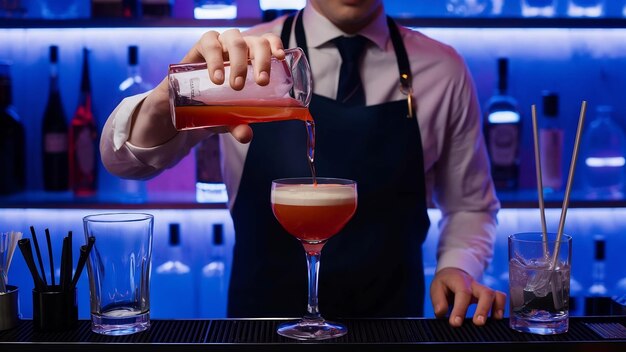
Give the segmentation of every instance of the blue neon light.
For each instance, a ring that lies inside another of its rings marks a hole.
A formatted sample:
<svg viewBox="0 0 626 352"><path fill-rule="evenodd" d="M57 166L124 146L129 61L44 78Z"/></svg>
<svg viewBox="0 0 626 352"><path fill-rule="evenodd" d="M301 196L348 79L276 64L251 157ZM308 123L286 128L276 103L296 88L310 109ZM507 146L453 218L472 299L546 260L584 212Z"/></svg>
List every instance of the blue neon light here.
<svg viewBox="0 0 626 352"><path fill-rule="evenodd" d="M512 111L496 111L489 114L488 119L490 123L497 124L507 124L518 123L520 120L520 116L518 112Z"/></svg>
<svg viewBox="0 0 626 352"><path fill-rule="evenodd" d="M596 168L601 167L623 167L626 163L626 159L623 157L589 157L585 159L585 164L590 167Z"/></svg>

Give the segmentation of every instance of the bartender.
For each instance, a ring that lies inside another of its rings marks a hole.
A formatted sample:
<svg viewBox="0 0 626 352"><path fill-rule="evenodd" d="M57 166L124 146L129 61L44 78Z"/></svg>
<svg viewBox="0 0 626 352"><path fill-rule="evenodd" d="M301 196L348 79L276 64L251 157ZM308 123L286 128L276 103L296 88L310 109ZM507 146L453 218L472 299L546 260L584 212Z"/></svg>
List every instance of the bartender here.
<svg viewBox="0 0 626 352"><path fill-rule="evenodd" d="M243 33L236 29L206 32L180 62L207 62L211 80L242 89L248 59L252 59L255 81L262 86L269 82L270 57L284 58L283 47L303 47L311 66L314 84L310 110L317 127L316 166L319 175L357 180L359 195L357 213L344 229L325 245L319 281L320 306L326 317L422 317L425 288L421 248L430 225L426 208L436 205L442 212L437 257L437 269L429 291L436 317L448 317L450 325L460 327L470 304L477 304L472 322L482 326L489 316L502 319L506 296L478 282L493 254L497 211L500 207L490 176L490 168L481 131L481 114L473 81L462 58L453 48L399 25L385 15L382 0L309 0L303 11L255 26ZM302 122L293 121L176 131L170 117L167 83L165 79L155 90L123 100L106 121L100 146L103 163L111 173L128 178L149 178L178 163L197 143L214 133L220 133L224 175L236 236L228 301L228 317L300 317L307 303L306 263L300 243L282 229L272 214L269 202L272 179L310 175L303 147L306 137ZM224 61L231 61L230 81L224 82Z"/></svg>

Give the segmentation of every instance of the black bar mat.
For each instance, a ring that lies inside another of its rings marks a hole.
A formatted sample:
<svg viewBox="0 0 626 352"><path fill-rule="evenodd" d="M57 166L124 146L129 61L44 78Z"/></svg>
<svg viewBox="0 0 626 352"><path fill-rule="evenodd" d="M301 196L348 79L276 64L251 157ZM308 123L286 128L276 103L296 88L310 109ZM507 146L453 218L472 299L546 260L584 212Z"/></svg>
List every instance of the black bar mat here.
<svg viewBox="0 0 626 352"><path fill-rule="evenodd" d="M624 325L617 323L585 323L588 327L605 339L626 339L626 328Z"/></svg>
<svg viewBox="0 0 626 352"><path fill-rule="evenodd" d="M461 328L451 328L446 320L425 319L353 319L342 321L348 328L348 334L340 338L315 342L290 340L275 333L276 328L285 319L231 319L209 320L152 320L150 329L144 332L125 336L105 336L91 332L89 321L81 320L75 330L57 333L42 333L33 331L33 324L30 320L21 321L16 328L0 332L0 350L39 351L51 350L76 351L80 350L99 351L111 351L121 348L138 348L154 351L265 350L270 351L287 350L342 350L349 349L390 351L397 350L442 351L476 351L495 350L536 352L560 350L583 351L626 351L626 336L620 334L626 330L626 317L571 317L569 331L565 334L546 336L520 333L509 329L507 319L499 321L490 320L486 326L478 327L467 320Z"/></svg>

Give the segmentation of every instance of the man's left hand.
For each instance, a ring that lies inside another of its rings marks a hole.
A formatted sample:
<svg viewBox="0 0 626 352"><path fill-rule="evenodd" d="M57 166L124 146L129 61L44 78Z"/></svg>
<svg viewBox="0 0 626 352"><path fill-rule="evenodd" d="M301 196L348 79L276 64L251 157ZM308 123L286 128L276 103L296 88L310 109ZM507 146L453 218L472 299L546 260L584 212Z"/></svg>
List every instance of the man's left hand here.
<svg viewBox="0 0 626 352"><path fill-rule="evenodd" d="M481 284L463 270L449 267L441 269L436 273L430 288L431 299L436 317L439 318L444 318L448 312L449 308L449 303L453 305L449 318L450 325L454 327L460 327L464 320L468 308L470 304L477 304L473 318L473 324L480 326L485 324L490 312L492 317L496 319L502 319L506 302L506 294L502 292L494 290Z"/></svg>

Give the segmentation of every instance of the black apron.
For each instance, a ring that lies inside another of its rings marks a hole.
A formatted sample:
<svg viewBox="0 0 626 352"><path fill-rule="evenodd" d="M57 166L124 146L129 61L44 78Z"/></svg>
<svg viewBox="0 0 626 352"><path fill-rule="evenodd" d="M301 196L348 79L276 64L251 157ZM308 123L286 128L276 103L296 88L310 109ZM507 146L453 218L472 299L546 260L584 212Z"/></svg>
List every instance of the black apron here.
<svg viewBox="0 0 626 352"><path fill-rule="evenodd" d="M314 95L309 107L316 124L315 164L318 177L336 177L357 180L358 206L354 216L342 231L330 239L322 250L319 279L319 308L324 317L394 317L423 316L424 282L422 256L422 245L430 224L427 213L423 159L419 129L415 117L407 119L407 102L403 100L373 106L349 108L325 97ZM306 151L306 129L302 120L253 124L254 137L249 148L238 193L232 212L236 236L228 302L228 317L299 317L307 311L307 270L304 250L300 242L284 230L273 216L270 203L271 183L275 178L311 176ZM405 49L396 27L391 32L400 68L410 72ZM295 27L297 45L308 52L300 14ZM284 24L283 43L289 43L292 18Z"/></svg>

